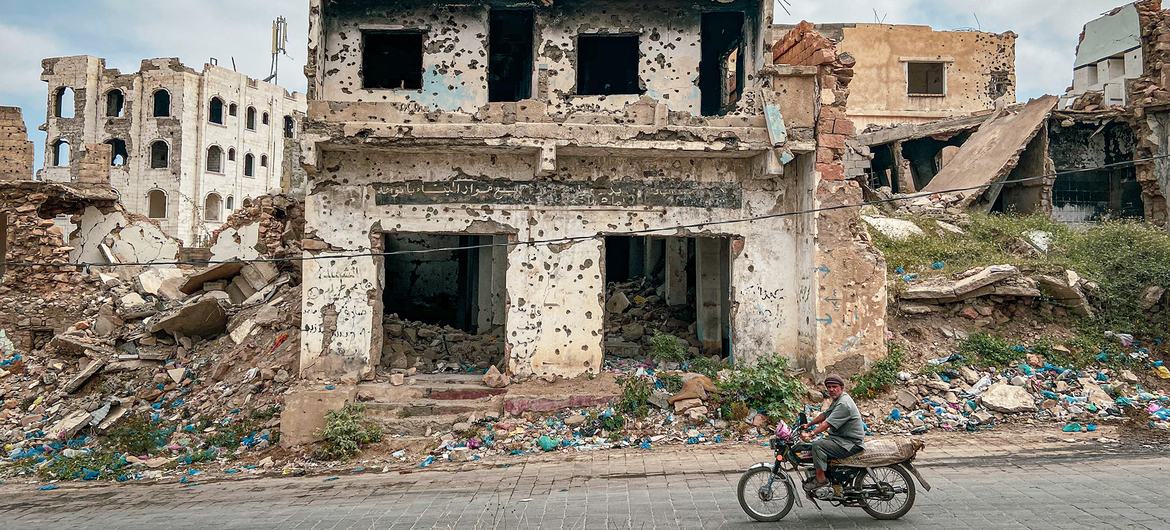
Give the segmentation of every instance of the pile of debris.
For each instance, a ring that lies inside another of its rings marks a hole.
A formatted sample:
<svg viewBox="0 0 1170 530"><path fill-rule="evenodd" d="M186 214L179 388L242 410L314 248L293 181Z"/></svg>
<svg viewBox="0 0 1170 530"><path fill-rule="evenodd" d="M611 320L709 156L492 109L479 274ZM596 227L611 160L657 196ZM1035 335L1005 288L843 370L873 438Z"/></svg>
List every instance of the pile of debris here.
<svg viewBox="0 0 1170 530"><path fill-rule="evenodd" d="M178 268L152 267L134 276L122 267L120 275L94 274L102 289L92 302L99 307L94 317L85 317L41 347L20 351L6 344L0 358L0 437L8 465L0 464L0 472L24 473L50 466L64 458L87 457L106 449L101 436L125 428L137 433L149 428L157 438L157 446L140 454L123 454L117 469L96 470L92 478L113 474L126 479L160 477L160 468L191 458L210 460L265 449L277 442L281 398L298 373L300 289L290 287L295 278L267 263L234 262L192 272Z"/></svg>
<svg viewBox="0 0 1170 530"><path fill-rule="evenodd" d="M1036 274L1026 276L1014 265L993 265L974 268L946 277L935 277L919 282L914 275L904 275L903 280L908 283L898 294L898 310L909 315L920 315L947 312L965 317L980 325L1003 324L1011 320L1014 313L1039 301L1054 306L1048 309L1054 316L1063 316L1068 312L1083 316L1092 316L1093 310L1087 294L1097 290L1097 286L1069 269L1058 275Z"/></svg>
<svg viewBox="0 0 1170 530"><path fill-rule="evenodd" d="M212 236L211 255L214 260L221 261L234 259L249 260L262 257L273 258L297 257L301 256L305 222L303 200L282 194L269 194L251 199L245 199L244 204L233 212Z"/></svg>
<svg viewBox="0 0 1170 530"><path fill-rule="evenodd" d="M606 337L605 354L621 358L645 358L651 339L657 334L669 334L684 340L687 344L689 357L699 356L701 344L697 338L693 309L688 306L670 307L665 302L663 287L645 278L638 278L627 282L613 282L608 284L605 308L607 320L605 326Z"/></svg>
<svg viewBox="0 0 1170 530"><path fill-rule="evenodd" d="M381 360L383 368L391 370L406 370L410 373L483 373L493 366L503 367L504 353L504 341L499 335L491 333L473 334L450 327L400 319L397 314L388 314L383 319L384 340Z"/></svg>
<svg viewBox="0 0 1170 530"><path fill-rule="evenodd" d="M1027 353L1022 362L1008 368L979 370L958 354L928 361L927 370L919 374L899 373L900 386L896 387L890 398L893 406L877 403L881 408L868 416L879 419L868 426L876 432L921 434L933 429L976 431L1014 420L1061 422L1066 432L1096 431L1098 422L1124 421L1133 413L1148 414L1148 427L1170 431L1170 395L1153 389L1159 380L1170 384L1170 373L1162 361L1151 361L1144 349L1135 348L1122 359L1113 360L1131 368L1110 368L1104 365L1078 370L1054 365L1035 353ZM1132 336L1115 334L1122 344L1132 346ZM1110 359L1103 352L1098 359L1103 362ZM1145 386L1139 373L1147 373ZM1027 349L1017 347L1022 354Z"/></svg>

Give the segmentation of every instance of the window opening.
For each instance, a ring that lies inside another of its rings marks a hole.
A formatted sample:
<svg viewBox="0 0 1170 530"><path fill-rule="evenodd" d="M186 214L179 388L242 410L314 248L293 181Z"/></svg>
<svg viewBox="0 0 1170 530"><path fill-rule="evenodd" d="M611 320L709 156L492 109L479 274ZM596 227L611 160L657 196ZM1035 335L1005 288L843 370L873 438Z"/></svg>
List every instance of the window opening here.
<svg viewBox="0 0 1170 530"><path fill-rule="evenodd" d="M115 89L108 92L106 97L107 109L107 117L122 117L123 114L125 101L123 92Z"/></svg>
<svg viewBox="0 0 1170 530"><path fill-rule="evenodd" d="M488 80L489 100L493 102L499 101L514 102L530 97L533 65L534 43L534 16L532 10L492 10L490 15Z"/></svg>
<svg viewBox="0 0 1170 530"><path fill-rule="evenodd" d="M74 90L70 87L60 87L56 92L54 98L54 117L61 118L73 118L75 114L75 106L76 102Z"/></svg>
<svg viewBox="0 0 1170 530"><path fill-rule="evenodd" d="M907 67L907 85L908 95L915 96L945 96L946 64L940 62L908 62Z"/></svg>
<svg viewBox="0 0 1170 530"><path fill-rule="evenodd" d="M233 148L229 148L228 153L228 161L236 161L236 150Z"/></svg>
<svg viewBox="0 0 1170 530"><path fill-rule="evenodd" d="M205 221L214 222L219 222L222 218L222 200L219 194L213 192L206 196L204 208Z"/></svg>
<svg viewBox="0 0 1170 530"><path fill-rule="evenodd" d="M244 158L244 175L250 177L254 176L254 156L251 154L246 154Z"/></svg>
<svg viewBox="0 0 1170 530"><path fill-rule="evenodd" d="M212 146L208 149L207 156L207 171L214 173L223 173L223 150L218 146Z"/></svg>
<svg viewBox="0 0 1170 530"><path fill-rule="evenodd" d="M295 123L294 119L290 116L284 116L284 134L285 138L293 138L295 134Z"/></svg>
<svg viewBox="0 0 1170 530"><path fill-rule="evenodd" d="M250 130L256 130L256 109L252 107L248 107L246 111L246 128Z"/></svg>
<svg viewBox="0 0 1170 530"><path fill-rule="evenodd" d="M577 59L577 95L605 95L642 94L638 73L639 39L638 35L579 35L577 41L578 50Z"/></svg>
<svg viewBox="0 0 1170 530"><path fill-rule="evenodd" d="M224 117L223 113L224 109L224 104L222 99L215 97L210 100L209 111L209 122L222 125L224 124Z"/></svg>
<svg viewBox="0 0 1170 530"><path fill-rule="evenodd" d="M169 146L164 140L157 140L151 144L151 169L161 169L169 167Z"/></svg>
<svg viewBox="0 0 1170 530"><path fill-rule="evenodd" d="M229 115L233 117L239 116L238 115L238 105L234 103L232 103L229 107Z"/></svg>
<svg viewBox="0 0 1170 530"><path fill-rule="evenodd" d="M128 149L125 141L120 139L114 138L104 142L112 147L111 162L111 166L120 167L125 166L128 161Z"/></svg>
<svg viewBox="0 0 1170 530"><path fill-rule="evenodd" d="M261 123L266 126L269 125L270 121L270 117L269 113L265 112L262 114L262 118Z"/></svg>
<svg viewBox="0 0 1170 530"><path fill-rule="evenodd" d="M260 166L263 167L268 167L268 156L266 155L262 155L260 161Z"/></svg>
<svg viewBox="0 0 1170 530"><path fill-rule="evenodd" d="M170 95L168 91L159 89L153 94L153 117L170 117L171 113L170 108L171 106Z"/></svg>
<svg viewBox="0 0 1170 530"><path fill-rule="evenodd" d="M230 195L227 199L226 204L226 209L230 211L234 209L234 197Z"/></svg>
<svg viewBox="0 0 1170 530"><path fill-rule="evenodd" d="M362 64L362 75L363 89L422 89L423 57L423 34L418 32L398 32L364 31L362 35L363 39Z"/></svg>
<svg viewBox="0 0 1170 530"><path fill-rule="evenodd" d="M700 85L702 115L709 116L724 114L733 108L742 95L744 76L745 41L744 36L744 14L740 12L712 12L702 14L701 31L701 42Z"/></svg>
<svg viewBox="0 0 1170 530"><path fill-rule="evenodd" d="M163 219L167 217L167 198L166 193L161 190L153 190L148 193L148 216L153 219Z"/></svg>
<svg viewBox="0 0 1170 530"><path fill-rule="evenodd" d="M55 167L62 167L70 165L70 158L71 150L70 145L65 139L59 139L52 144L52 165Z"/></svg>

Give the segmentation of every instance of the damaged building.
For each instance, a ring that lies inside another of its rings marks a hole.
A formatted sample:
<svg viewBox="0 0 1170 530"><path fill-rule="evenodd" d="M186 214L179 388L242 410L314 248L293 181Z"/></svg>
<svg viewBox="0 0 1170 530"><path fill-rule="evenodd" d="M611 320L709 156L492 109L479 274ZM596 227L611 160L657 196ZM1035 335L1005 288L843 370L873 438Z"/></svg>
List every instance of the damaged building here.
<svg viewBox="0 0 1170 530"><path fill-rule="evenodd" d="M231 212L250 199L274 191L299 189L303 181L296 138L306 105L304 96L210 63L199 72L172 58L143 60L138 72L126 73L107 68L104 60L89 55L44 59L41 79L48 84L45 167L39 176L45 181L76 182L81 168L82 152L87 144L109 145L108 176L122 203L131 212L154 219L169 234L180 239L187 246L203 246Z"/></svg>
<svg viewBox="0 0 1170 530"><path fill-rule="evenodd" d="M660 330L679 335L693 352L746 362L776 352L811 370L864 366L884 354L885 265L859 228L855 210L813 215L811 208L854 200L859 188L841 179L844 138L853 132L841 97L820 95L839 85L825 83L844 67L831 46L813 50L801 30L771 42L772 3L749 0L652 3L560 1L524 3L312 0L310 17L309 112L301 145L308 175L300 369L305 375L355 380L373 377L379 368L435 368L438 354L458 368L497 365L518 376L571 376L600 372L608 356L646 355L646 340ZM818 62L804 49L832 57Z"/></svg>
<svg viewBox="0 0 1170 530"><path fill-rule="evenodd" d="M934 30L929 25L857 24L817 24L812 27L820 34L834 43L838 52L846 56L851 76L848 114L861 130L874 125L882 126L907 123L920 123L963 115L993 107L998 102L1008 104L1016 102L1015 43L1017 35L1011 32L997 33L970 30L948 31ZM779 25L785 32L792 26Z"/></svg>

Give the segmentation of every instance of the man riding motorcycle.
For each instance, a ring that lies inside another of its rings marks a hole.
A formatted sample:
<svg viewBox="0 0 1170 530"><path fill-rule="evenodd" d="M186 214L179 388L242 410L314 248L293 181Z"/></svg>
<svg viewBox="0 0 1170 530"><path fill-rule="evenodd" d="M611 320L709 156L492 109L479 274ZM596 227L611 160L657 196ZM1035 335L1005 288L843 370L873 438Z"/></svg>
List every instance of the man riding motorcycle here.
<svg viewBox="0 0 1170 530"><path fill-rule="evenodd" d="M850 395L844 391L844 380L840 375L832 374L825 378L823 383L829 396L833 400L826 411L819 415L809 424L816 427L810 432L805 432L801 436L806 443L799 450L811 451L816 471L816 481L806 483L805 488L809 492L829 484L826 474L830 460L844 458L859 453L864 449L863 445L864 429L859 410ZM827 431L828 435L813 442L813 438Z"/></svg>

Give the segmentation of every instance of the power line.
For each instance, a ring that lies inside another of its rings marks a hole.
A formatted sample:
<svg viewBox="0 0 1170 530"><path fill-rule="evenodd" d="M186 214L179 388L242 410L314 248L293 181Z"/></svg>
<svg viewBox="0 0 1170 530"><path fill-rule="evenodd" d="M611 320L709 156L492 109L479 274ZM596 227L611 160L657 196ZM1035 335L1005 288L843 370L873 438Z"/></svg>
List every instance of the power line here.
<svg viewBox="0 0 1170 530"><path fill-rule="evenodd" d="M87 268L141 266L178 266L182 265L201 266L235 263L266 263L297 262L365 257L379 257L453 251L473 250L500 247L536 246L571 243L606 237L606 233L581 236L572 236L544 239L424 249L397 250L386 252L364 252L278 258L256 258L243 260L165 261L114 263L59 263L37 262L1 262L10 267L44 266L51 267L71 266ZM622 236L646 234L742 223L846 209L880 205L936 195L979 190L999 186L1029 182L1066 175L1136 165L1141 163L1170 158L1168 154L1102 165L1094 167L1050 173L978 185L931 192L920 192L882 199L769 214L757 216L716 221L709 221L620 232Z"/></svg>

